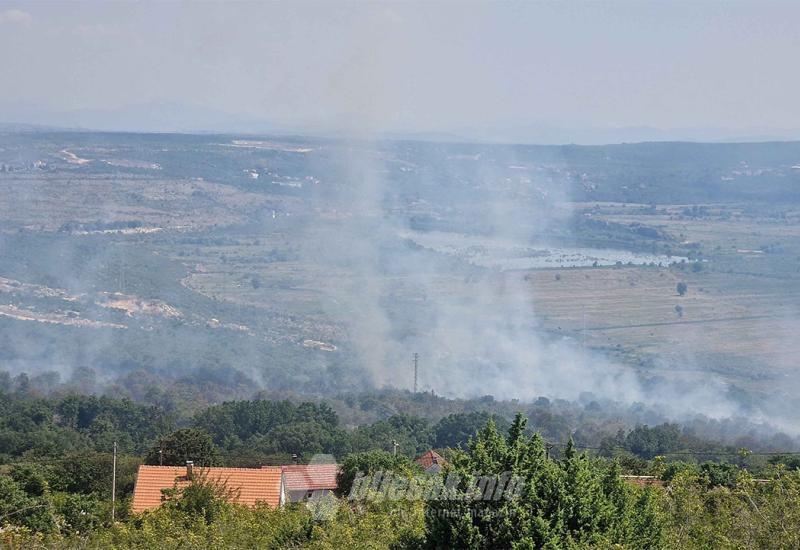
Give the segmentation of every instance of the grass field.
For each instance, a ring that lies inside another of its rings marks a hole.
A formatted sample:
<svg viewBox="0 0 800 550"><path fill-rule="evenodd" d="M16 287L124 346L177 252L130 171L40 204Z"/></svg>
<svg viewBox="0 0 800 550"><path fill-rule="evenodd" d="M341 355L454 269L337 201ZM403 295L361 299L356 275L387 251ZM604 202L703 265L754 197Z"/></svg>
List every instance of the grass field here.
<svg viewBox="0 0 800 550"><path fill-rule="evenodd" d="M800 325L800 226L795 208L761 209L736 205L693 205L704 213L698 218L685 216L686 206L660 206L655 213L645 205L581 204L577 205L598 218L617 223L636 223L658 228L688 248L696 262L667 268L649 267L559 270L559 281L551 270L527 274L538 313L546 329L566 332L589 346L608 349L632 364L664 376L680 374L701 380L710 372L742 387L764 391L792 391L796 386L796 369L800 343L795 336ZM681 280L689 286L685 296L679 296L675 288Z"/></svg>
<svg viewBox="0 0 800 550"><path fill-rule="evenodd" d="M588 346L608 349L641 366L663 375L681 373L701 379L709 370L739 384L763 391L778 381L796 365L800 344L793 336L797 328L796 314L800 307L800 289L788 283L784 288L759 288L759 278L746 275L684 273L675 269L641 268L559 270L560 280L555 279L553 272L533 272L528 275L536 311L546 329L568 333ZM680 281L688 283L686 296L679 296L675 288ZM676 306L682 307L682 315L677 315Z"/></svg>

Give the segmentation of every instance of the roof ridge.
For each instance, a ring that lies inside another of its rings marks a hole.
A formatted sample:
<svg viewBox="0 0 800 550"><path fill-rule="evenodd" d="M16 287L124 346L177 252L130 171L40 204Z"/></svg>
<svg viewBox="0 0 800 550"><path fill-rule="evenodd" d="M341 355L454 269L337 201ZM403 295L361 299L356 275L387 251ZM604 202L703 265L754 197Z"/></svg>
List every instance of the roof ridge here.
<svg viewBox="0 0 800 550"><path fill-rule="evenodd" d="M280 469L280 466L247 467L208 466L203 466L193 465L196 470L214 469L217 470L230 470L254 472L263 471L268 471L274 469ZM182 470L186 467L181 465L177 466L149 465L142 464L138 468L169 469L178 469Z"/></svg>
<svg viewBox="0 0 800 550"><path fill-rule="evenodd" d="M285 465L281 465L277 467L284 468L299 468L297 469L306 468L311 468L322 467L326 468L331 467L339 467L339 464L308 464L304 465L298 464L289 464ZM270 466L264 466L261 468L267 468Z"/></svg>

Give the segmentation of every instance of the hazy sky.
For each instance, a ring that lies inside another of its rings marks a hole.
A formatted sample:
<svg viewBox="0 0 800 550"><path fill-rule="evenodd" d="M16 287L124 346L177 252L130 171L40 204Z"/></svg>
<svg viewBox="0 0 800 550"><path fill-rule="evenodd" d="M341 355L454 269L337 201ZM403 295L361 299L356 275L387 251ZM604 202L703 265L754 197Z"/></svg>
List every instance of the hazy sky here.
<svg viewBox="0 0 800 550"><path fill-rule="evenodd" d="M340 124L389 130L420 131L512 126L544 122L571 127L618 126L761 128L800 129L800 30L800 2L601 2L593 3L339 2L213 3L25 2L0 0L0 119L41 107L45 111L116 109L132 105L166 102L245 115L282 124Z"/></svg>

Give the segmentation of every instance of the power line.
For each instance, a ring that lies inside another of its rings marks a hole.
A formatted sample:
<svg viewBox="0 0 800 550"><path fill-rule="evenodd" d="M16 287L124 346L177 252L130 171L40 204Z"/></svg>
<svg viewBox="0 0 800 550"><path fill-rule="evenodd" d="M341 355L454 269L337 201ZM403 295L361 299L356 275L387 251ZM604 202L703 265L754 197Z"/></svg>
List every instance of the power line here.
<svg viewBox="0 0 800 550"><path fill-rule="evenodd" d="M13 515L29 510L41 508L48 506L48 503L44 503L42 504L37 504L28 506L14 510L1 516L0 515L0 520L4 519Z"/></svg>
<svg viewBox="0 0 800 550"><path fill-rule="evenodd" d="M276 466L290 464L292 460L274 456L269 456L270 453L261 454L256 452L239 453L223 450L223 456L226 462L250 462L254 464ZM664 452L663 456L739 456L739 451L712 451L685 450L672 452ZM753 456L800 456L800 451L756 451L747 453ZM64 457L36 457L35 463L59 463L64 461ZM574 445L574 449L596 451L610 449L593 446L586 446ZM563 443L545 443L549 449L567 447ZM620 446L614 446L609 448L631 452L630 450ZM396 440L392 440L393 451ZM382 448L376 445L375 449ZM273 453L279 455L284 453ZM114 481L112 477L112 486Z"/></svg>

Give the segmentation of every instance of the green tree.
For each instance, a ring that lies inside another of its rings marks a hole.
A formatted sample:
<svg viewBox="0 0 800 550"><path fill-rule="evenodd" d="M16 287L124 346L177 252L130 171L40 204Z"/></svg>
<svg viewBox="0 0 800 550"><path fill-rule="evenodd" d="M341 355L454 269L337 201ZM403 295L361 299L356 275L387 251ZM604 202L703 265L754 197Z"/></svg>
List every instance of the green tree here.
<svg viewBox="0 0 800 550"><path fill-rule="evenodd" d="M741 471L732 486L709 486L707 479L691 471L682 471L675 476L662 496L663 508L666 514L668 545L673 548L800 548L800 472L787 472L779 466L766 474L766 481L757 482L746 471Z"/></svg>
<svg viewBox="0 0 800 550"><path fill-rule="evenodd" d="M677 290L678 295L683 296L685 295L688 289L688 285L684 282L678 282L676 288L676 292Z"/></svg>
<svg viewBox="0 0 800 550"><path fill-rule="evenodd" d="M218 462L219 454L218 449L207 432L194 428L184 428L157 440L148 453L146 459L147 464L157 465L161 463L165 465L182 465L191 460L200 466L211 466Z"/></svg>
<svg viewBox="0 0 800 550"><path fill-rule="evenodd" d="M94 495L59 493L53 497L55 511L61 518L60 527L61 533L76 534L83 534L90 533L99 528L109 519L110 507L107 502Z"/></svg>
<svg viewBox="0 0 800 550"><path fill-rule="evenodd" d="M648 492L641 493L624 483L615 464L589 459L585 454L577 453L570 441L561 461L548 460L544 442L539 434L525 435L525 418L518 414L504 439L491 422L471 441L468 451L453 453L452 470L442 475L456 474L461 481L455 489L445 494L448 498L428 501L430 513L426 513L426 546L433 548L455 547L472 548L610 547L616 544L639 548L654 548L662 545L662 523L654 496ZM496 501L497 492L488 491L487 477L507 488ZM502 480L519 480L519 490L511 490L515 483L502 485Z"/></svg>
<svg viewBox="0 0 800 550"><path fill-rule="evenodd" d="M369 475L378 472L393 472L409 476L415 471L415 467L406 456L393 454L382 450L375 450L366 452L349 454L342 462L340 466L340 471L337 477L338 486L337 493L346 497L350 492L354 480L358 474Z"/></svg>
<svg viewBox="0 0 800 550"><path fill-rule="evenodd" d="M188 486L181 488L175 487L169 490L169 506L192 517L202 517L207 524L212 523L229 504L235 502L239 495L237 490L228 488L223 480L209 478L204 472L200 471L194 478Z"/></svg>
<svg viewBox="0 0 800 550"><path fill-rule="evenodd" d="M398 452L410 455L415 455L430 449L433 444L433 433L427 420L419 417L403 414L399 414L366 426L362 426L356 429L350 437L352 451L367 451L373 449L392 450L394 442L399 443Z"/></svg>
<svg viewBox="0 0 800 550"><path fill-rule="evenodd" d="M628 433L625 439L625 447L633 453L644 458L650 459L658 455L663 455L676 450L680 447L680 438L681 434L678 425L665 423L651 428L647 426L638 426Z"/></svg>
<svg viewBox="0 0 800 550"><path fill-rule="evenodd" d="M493 419L492 415L484 411L476 411L468 413L455 413L444 417L433 427L434 437L433 445L435 448L458 447L467 444L469 439L478 431L486 425L490 419ZM497 422L498 418L493 420Z"/></svg>
<svg viewBox="0 0 800 550"><path fill-rule="evenodd" d="M47 533L53 531L56 527L56 519L52 511L48 494L40 497L33 497L29 495L12 479L6 476L0 476L0 525L9 524L23 526L35 531Z"/></svg>
<svg viewBox="0 0 800 550"><path fill-rule="evenodd" d="M50 484L48 480L53 476L52 469L39 464L33 463L21 463L13 466L10 472L10 476L19 486L26 493L30 496L42 496L48 493L50 489Z"/></svg>

